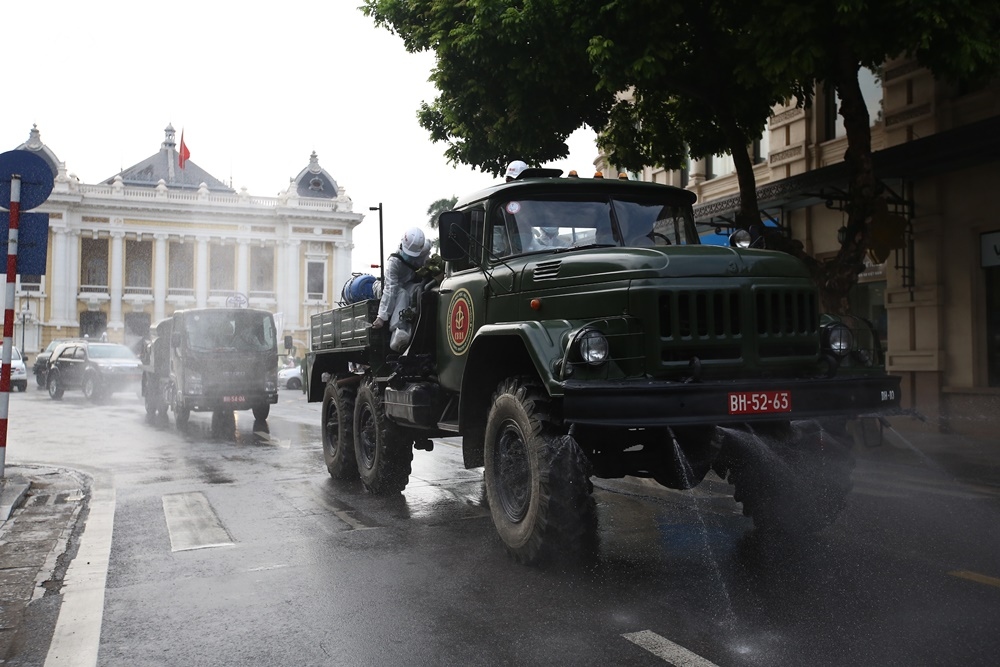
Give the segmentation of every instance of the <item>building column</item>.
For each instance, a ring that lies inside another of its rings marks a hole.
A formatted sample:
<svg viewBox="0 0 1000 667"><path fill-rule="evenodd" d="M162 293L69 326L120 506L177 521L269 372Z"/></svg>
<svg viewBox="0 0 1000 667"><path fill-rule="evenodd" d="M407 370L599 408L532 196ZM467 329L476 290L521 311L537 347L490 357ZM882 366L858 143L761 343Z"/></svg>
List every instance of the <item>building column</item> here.
<svg viewBox="0 0 1000 667"><path fill-rule="evenodd" d="M300 258L300 248L301 242L297 240L287 241L286 254L287 265L285 273L288 277L286 284L286 302L288 306L286 312L285 321L287 329L298 329L300 324L302 305L301 291L303 278L303 273Z"/></svg>
<svg viewBox="0 0 1000 667"><path fill-rule="evenodd" d="M244 296L249 297L249 241L245 239L239 239L237 247L236 270L236 291Z"/></svg>
<svg viewBox="0 0 1000 667"><path fill-rule="evenodd" d="M153 293L154 299L153 318L155 323L165 318L165 305L167 290L167 248L168 234L154 234L154 262Z"/></svg>
<svg viewBox="0 0 1000 667"><path fill-rule="evenodd" d="M51 319L53 324L61 325L65 323L66 319L69 279L71 268L67 260L67 230L63 228L52 229L54 233L53 248L52 275L49 280L49 284L51 291Z"/></svg>
<svg viewBox="0 0 1000 667"><path fill-rule="evenodd" d="M342 241L334 244L335 246L333 272L333 292L330 296L332 302L336 302L340 299L341 291L346 283L351 277L351 254L350 252L353 246L350 242Z"/></svg>
<svg viewBox="0 0 1000 667"><path fill-rule="evenodd" d="M123 328L122 308L123 286L123 259L124 231L112 231L111 236L111 264L110 289L110 314L108 328L118 329Z"/></svg>
<svg viewBox="0 0 1000 667"><path fill-rule="evenodd" d="M68 268L66 278L66 298L63 308L63 318L72 325L79 325L78 304L78 297L80 281L80 272L81 238L79 230L69 230L65 259Z"/></svg>
<svg viewBox="0 0 1000 667"><path fill-rule="evenodd" d="M207 303L209 288L209 241L207 238L199 237L196 241L196 259L195 286L196 306L200 308L206 307Z"/></svg>

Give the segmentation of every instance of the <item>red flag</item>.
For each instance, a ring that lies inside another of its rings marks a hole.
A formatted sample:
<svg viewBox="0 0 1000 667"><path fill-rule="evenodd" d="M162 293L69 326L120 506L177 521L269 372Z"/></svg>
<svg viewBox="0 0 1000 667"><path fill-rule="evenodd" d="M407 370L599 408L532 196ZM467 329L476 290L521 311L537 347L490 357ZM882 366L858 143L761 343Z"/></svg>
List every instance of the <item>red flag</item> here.
<svg viewBox="0 0 1000 667"><path fill-rule="evenodd" d="M184 169L186 161L188 161L190 157L190 152L186 145L184 141L184 132L182 128L182 132L178 156L178 162L180 169Z"/></svg>

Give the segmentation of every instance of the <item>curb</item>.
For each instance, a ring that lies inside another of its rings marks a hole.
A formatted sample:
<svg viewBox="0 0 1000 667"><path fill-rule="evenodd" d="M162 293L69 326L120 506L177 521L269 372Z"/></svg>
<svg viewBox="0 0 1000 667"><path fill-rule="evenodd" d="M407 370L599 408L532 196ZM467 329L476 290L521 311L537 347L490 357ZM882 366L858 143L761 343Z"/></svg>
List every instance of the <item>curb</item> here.
<svg viewBox="0 0 1000 667"><path fill-rule="evenodd" d="M30 487L30 483L24 478L20 476L16 476L9 478L0 479L0 524L6 522L10 517L14 509L18 508L22 502Z"/></svg>

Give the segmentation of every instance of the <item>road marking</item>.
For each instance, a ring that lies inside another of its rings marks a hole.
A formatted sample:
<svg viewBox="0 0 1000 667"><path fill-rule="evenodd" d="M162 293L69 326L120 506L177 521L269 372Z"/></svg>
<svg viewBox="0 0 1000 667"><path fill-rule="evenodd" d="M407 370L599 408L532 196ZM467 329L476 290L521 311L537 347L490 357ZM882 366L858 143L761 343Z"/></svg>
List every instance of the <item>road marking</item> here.
<svg viewBox="0 0 1000 667"><path fill-rule="evenodd" d="M1000 588L1000 578L997 578L970 571L960 570L948 572L949 575L983 584Z"/></svg>
<svg viewBox="0 0 1000 667"><path fill-rule="evenodd" d="M103 613L106 582L112 539L116 501L116 491L109 476L95 474L85 527L80 537L79 547L66 572L59 613L45 662L45 667L91 667L97 664Z"/></svg>
<svg viewBox="0 0 1000 667"><path fill-rule="evenodd" d="M173 552L232 545L233 541L212 508L208 500L202 492L189 492L164 495L162 501L168 531Z"/></svg>
<svg viewBox="0 0 1000 667"><path fill-rule="evenodd" d="M717 667L715 664L649 630L620 635L627 640L637 645L676 667Z"/></svg>

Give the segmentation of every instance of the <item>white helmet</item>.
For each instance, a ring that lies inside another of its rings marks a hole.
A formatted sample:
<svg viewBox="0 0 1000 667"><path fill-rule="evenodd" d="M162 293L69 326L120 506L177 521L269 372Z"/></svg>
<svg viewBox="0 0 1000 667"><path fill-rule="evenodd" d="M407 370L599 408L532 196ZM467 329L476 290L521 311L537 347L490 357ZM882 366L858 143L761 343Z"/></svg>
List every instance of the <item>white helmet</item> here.
<svg viewBox="0 0 1000 667"><path fill-rule="evenodd" d="M425 243L425 235L421 228L414 227L407 230L402 237L400 246L401 252L409 257L414 258L419 256L423 252Z"/></svg>
<svg viewBox="0 0 1000 667"><path fill-rule="evenodd" d="M510 163L507 168L505 174L506 180L509 181L516 179L528 166L524 161L516 160Z"/></svg>

